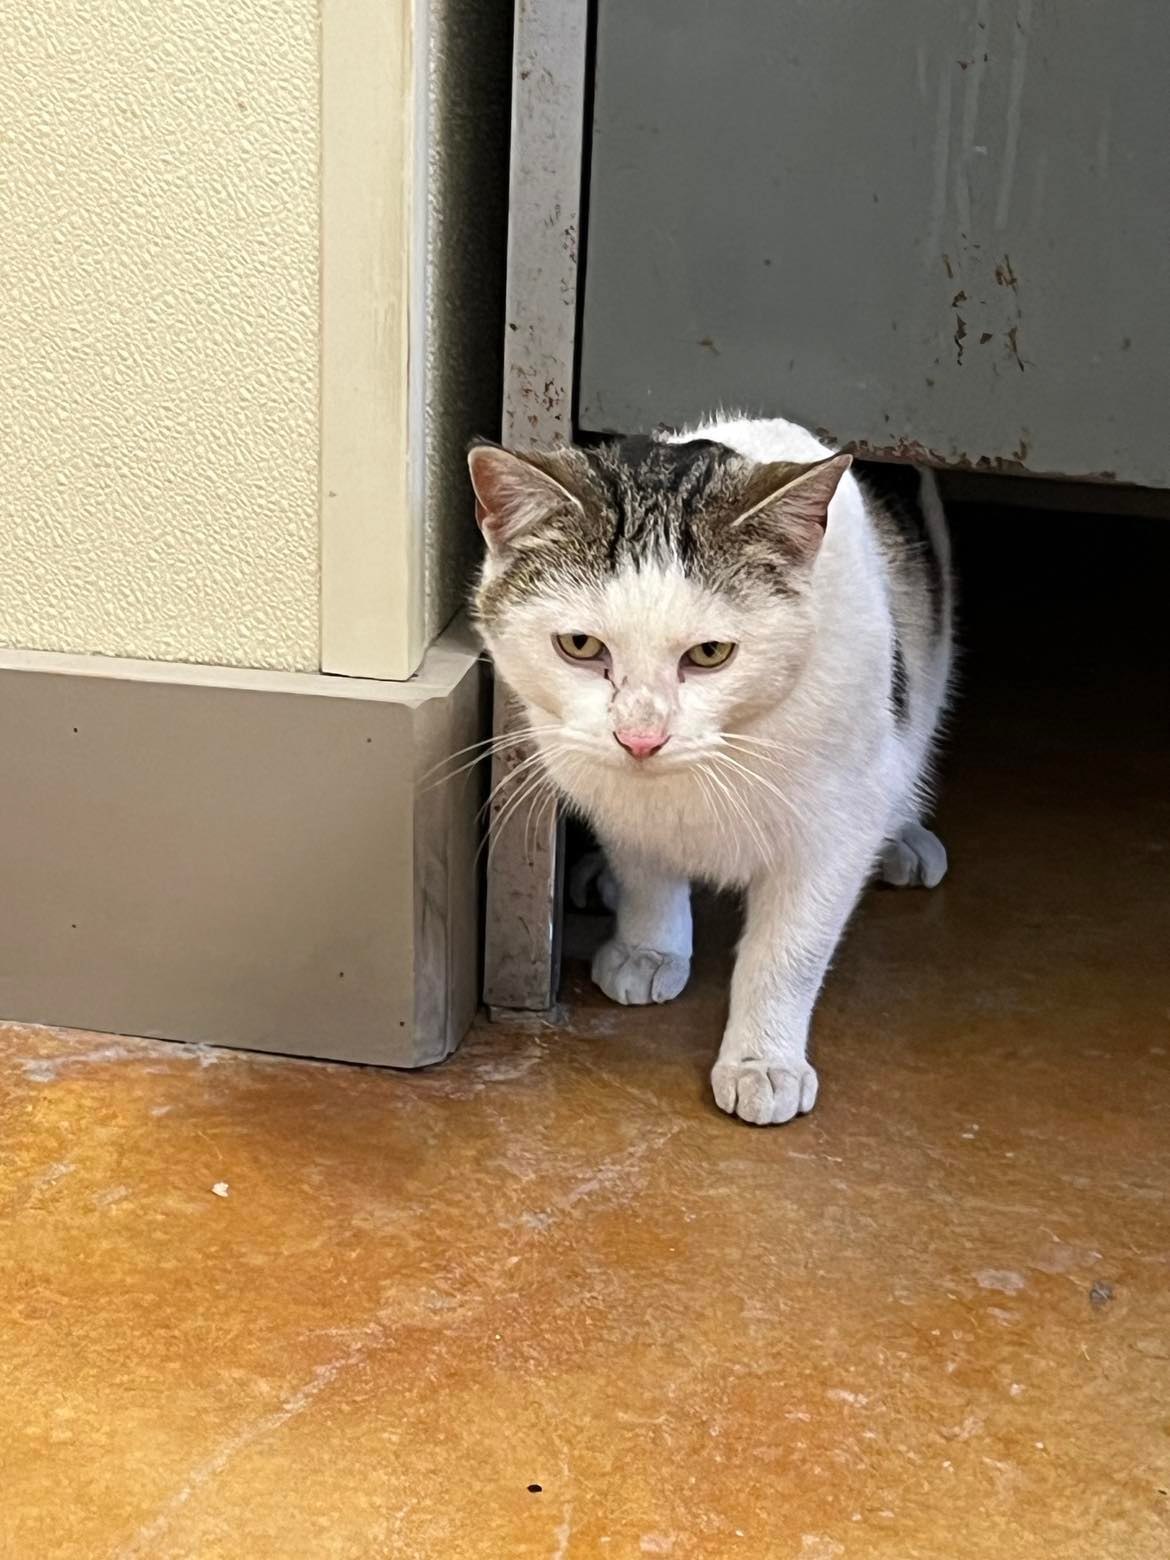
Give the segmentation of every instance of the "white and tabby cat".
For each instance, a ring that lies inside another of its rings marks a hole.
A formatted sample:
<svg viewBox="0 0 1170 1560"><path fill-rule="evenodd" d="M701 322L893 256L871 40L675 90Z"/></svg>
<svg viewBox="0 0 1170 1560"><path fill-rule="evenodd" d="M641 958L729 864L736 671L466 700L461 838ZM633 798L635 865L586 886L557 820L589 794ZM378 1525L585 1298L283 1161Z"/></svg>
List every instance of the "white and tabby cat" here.
<svg viewBox="0 0 1170 1560"><path fill-rule="evenodd" d="M563 796L588 819L603 846L617 891L615 934L594 958L593 979L621 1003L662 1002L682 992L692 954L690 881L747 888L746 921L733 976L729 1018L711 1080L717 1105L751 1123L780 1123L813 1108L818 1080L805 1055L811 1014L831 956L864 884L877 866L887 882L935 885L946 871L945 851L922 823L931 747L948 688L952 599L944 518L932 475L911 473L910 502L887 503L866 493L840 456L792 422L722 419L693 431L619 440L599 447L515 454L482 444L468 457L487 554L476 596L478 622L499 672L523 703L541 762Z"/></svg>

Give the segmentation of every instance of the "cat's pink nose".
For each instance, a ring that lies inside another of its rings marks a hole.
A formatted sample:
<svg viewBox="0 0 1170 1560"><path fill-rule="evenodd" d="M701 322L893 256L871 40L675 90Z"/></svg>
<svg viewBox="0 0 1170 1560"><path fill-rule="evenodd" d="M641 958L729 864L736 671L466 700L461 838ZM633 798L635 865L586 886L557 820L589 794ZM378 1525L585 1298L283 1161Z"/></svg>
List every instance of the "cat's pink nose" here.
<svg viewBox="0 0 1170 1560"><path fill-rule="evenodd" d="M663 732L647 732L628 730L616 730L614 734L616 741L636 759L643 760L658 752L668 740L668 736Z"/></svg>

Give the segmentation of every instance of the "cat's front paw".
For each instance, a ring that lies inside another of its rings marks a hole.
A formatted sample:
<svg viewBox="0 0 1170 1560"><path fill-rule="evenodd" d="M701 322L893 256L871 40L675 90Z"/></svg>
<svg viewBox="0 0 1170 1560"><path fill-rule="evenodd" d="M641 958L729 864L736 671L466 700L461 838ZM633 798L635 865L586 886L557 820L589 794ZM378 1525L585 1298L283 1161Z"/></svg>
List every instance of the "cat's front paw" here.
<svg viewBox="0 0 1170 1560"><path fill-rule="evenodd" d="M690 977L690 959L642 947L633 947L613 938L599 948L593 959L591 974L594 982L610 999L624 1005L643 1005L670 1001L681 993Z"/></svg>
<svg viewBox="0 0 1170 1560"><path fill-rule="evenodd" d="M793 1068L772 1065L760 1060L720 1061L714 1065L711 1076L713 1094L719 1108L747 1122L758 1125L780 1124L811 1111L816 1101L818 1086L817 1073L806 1061Z"/></svg>

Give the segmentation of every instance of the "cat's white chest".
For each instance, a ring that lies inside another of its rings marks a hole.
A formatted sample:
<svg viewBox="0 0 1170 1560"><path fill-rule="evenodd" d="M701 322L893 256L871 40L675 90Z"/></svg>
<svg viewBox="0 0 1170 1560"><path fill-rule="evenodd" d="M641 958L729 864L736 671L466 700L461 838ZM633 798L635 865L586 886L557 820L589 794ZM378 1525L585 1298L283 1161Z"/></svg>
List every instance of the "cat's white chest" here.
<svg viewBox="0 0 1170 1560"><path fill-rule="evenodd" d="M637 854L677 877L729 884L746 882L762 863L775 857L780 841L765 806L750 814L742 796L724 782L704 784L693 775L647 776L588 781L565 785L566 792L603 840Z"/></svg>

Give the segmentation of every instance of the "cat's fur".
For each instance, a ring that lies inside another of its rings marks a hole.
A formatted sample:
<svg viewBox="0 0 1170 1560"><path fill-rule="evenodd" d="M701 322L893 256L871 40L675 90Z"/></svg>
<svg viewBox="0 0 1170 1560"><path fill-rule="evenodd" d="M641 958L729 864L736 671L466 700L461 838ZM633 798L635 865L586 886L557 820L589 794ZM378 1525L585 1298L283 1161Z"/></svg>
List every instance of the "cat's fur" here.
<svg viewBox="0 0 1170 1560"><path fill-rule="evenodd" d="M721 418L693 431L622 440L598 447L513 455L481 445L468 457L488 551L476 597L478 620L499 672L524 704L542 763L563 796L590 821L605 851L617 892L616 931L594 960L594 981L619 1003L664 1002L684 989L693 950L688 886L693 879L747 889L746 921L733 976L729 1018L711 1080L718 1105L752 1123L779 1123L813 1107L818 1079L805 1054L811 1013L828 964L858 895L876 866L888 882L935 884L946 869L945 852L921 823L931 748L948 688L952 610L946 526L932 475L923 472L906 502L888 503L864 492L848 465L795 423ZM594 635L609 648L607 664L570 662L554 644L564 634ZM726 666L699 673L682 659L690 646L728 640L738 647ZM666 735L663 749L639 760L620 743L646 746Z"/></svg>

